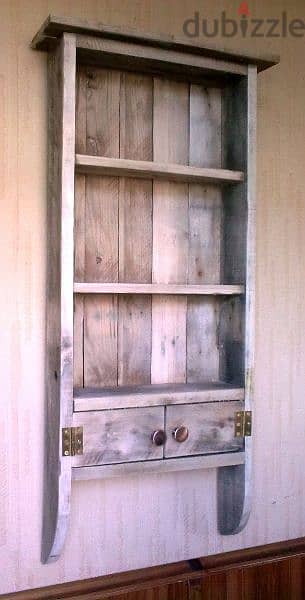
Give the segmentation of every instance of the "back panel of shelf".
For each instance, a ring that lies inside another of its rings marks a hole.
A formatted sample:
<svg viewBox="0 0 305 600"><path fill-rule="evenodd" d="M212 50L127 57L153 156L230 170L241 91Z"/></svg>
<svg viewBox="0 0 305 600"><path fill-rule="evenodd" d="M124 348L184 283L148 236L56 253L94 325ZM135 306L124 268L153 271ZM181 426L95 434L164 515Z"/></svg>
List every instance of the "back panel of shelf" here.
<svg viewBox="0 0 305 600"><path fill-rule="evenodd" d="M75 282L124 283L199 284L245 283L245 245L246 212L243 196L243 184L236 185L237 192L212 184L192 184L129 178L77 174L75 200ZM215 381L243 383L244 325L244 297L199 296L101 295L75 295L74 306L74 387L94 387ZM243 165L242 155L232 155L229 142L230 132L226 119L235 119L234 87L211 87L141 74L81 65L77 72L76 131L76 153L189 165L201 167L240 169ZM241 122L240 136L244 136L245 131Z"/></svg>

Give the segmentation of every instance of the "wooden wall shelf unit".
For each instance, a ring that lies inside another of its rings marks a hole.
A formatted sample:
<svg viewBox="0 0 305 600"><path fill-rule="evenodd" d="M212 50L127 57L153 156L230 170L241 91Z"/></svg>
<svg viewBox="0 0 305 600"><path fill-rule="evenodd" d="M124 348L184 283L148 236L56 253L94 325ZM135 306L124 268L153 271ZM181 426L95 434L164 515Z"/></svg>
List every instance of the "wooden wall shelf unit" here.
<svg viewBox="0 0 305 600"><path fill-rule="evenodd" d="M114 477L129 473L212 468L218 468L218 530L223 534L233 534L243 529L249 516L251 491L251 416L253 385L254 320L255 158L257 72L275 64L277 59L246 56L167 38L69 20L49 17L33 40L32 48L48 51L49 113L47 378L47 420L43 541L42 560L46 563L59 557L64 543L69 516L72 479Z"/></svg>

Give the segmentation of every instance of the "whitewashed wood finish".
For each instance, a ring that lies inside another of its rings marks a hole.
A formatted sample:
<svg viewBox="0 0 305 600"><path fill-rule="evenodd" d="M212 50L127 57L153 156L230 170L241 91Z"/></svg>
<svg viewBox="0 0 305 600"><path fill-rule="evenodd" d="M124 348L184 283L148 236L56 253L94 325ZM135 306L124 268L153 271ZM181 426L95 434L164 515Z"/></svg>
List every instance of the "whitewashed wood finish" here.
<svg viewBox="0 0 305 600"><path fill-rule="evenodd" d="M81 294L142 294L165 295L236 295L243 294L245 290L244 285L222 285L218 284L214 285L201 285L165 284L134 284L112 283L89 283L74 282L74 292ZM179 262L172 268L178 270ZM160 266L162 261L160 256ZM160 253L161 254L161 246Z"/></svg>
<svg viewBox="0 0 305 600"><path fill-rule="evenodd" d="M175 458L132 463L85 467L72 467L72 479L78 481L98 479L99 480L103 479L120 478L126 475L133 475L161 474L173 472L213 469L224 465L229 466L239 465L244 463L245 457L244 452L238 452L221 453L202 456L180 457L176 460Z"/></svg>
<svg viewBox="0 0 305 600"><path fill-rule="evenodd" d="M206 404L166 406L165 413L167 440L164 449L164 454L165 458L177 457L222 452L241 451L243 448L243 438L235 438L235 412L243 409L243 403L239 402L219 402ZM173 433L177 427L186 427L188 430L188 437L186 441L182 442L177 442L174 438Z"/></svg>
<svg viewBox="0 0 305 600"><path fill-rule="evenodd" d="M153 443L152 438L153 433L158 430L164 430L164 407L154 407L152 408L140 408L119 410L91 411L84 413L74 413L73 420L73 426L83 426L84 442L83 455L73 457L71 464L75 467L151 460L163 458L163 446L158 446Z"/></svg>
<svg viewBox="0 0 305 600"><path fill-rule="evenodd" d="M119 225L118 229L119 245L119 282L151 283L152 263L152 181L120 177L119 186ZM126 385L150 383L151 345L151 297L143 295L119 296L118 335L118 385ZM152 119L153 81L151 77L142 74L121 72L120 99L120 156L125 158L151 160L152 156Z"/></svg>
<svg viewBox="0 0 305 600"><path fill-rule="evenodd" d="M244 389L233 386L223 383L202 383L198 384L181 384L129 386L122 386L114 388L76 388L74 391L74 411L113 409L128 407L180 404L223 401L244 400Z"/></svg>
<svg viewBox="0 0 305 600"><path fill-rule="evenodd" d="M255 228L256 202L256 127L257 93L257 68L250 65L248 71L247 86L241 84L237 97L243 104L239 112L239 128L243 126L244 132L240 139L236 138L231 156L231 161L245 161L247 172L247 185L242 187L240 191L241 197L239 201L237 194L230 198L233 205L233 211L244 202L247 208L245 224L242 212L240 216L240 221L232 224L230 233L233 234L233 243L231 247L231 253L236 252L237 237L246 238L245 272L246 284L245 319L245 340L244 345L245 363L244 368L245 390L245 402L246 410L252 410L254 361L255 301ZM227 535L238 533L245 527L250 516L252 497L252 438L245 438L245 446L246 456L245 465L218 469L218 515L220 532ZM243 265L242 260L240 264L236 263L237 278L241 276ZM236 104L228 110L239 110ZM230 269L234 280L235 272ZM234 134L234 124L230 132ZM242 228L247 230L241 233ZM237 355L236 362L240 361ZM247 199L242 201L242 196ZM234 322L234 316L230 318Z"/></svg>
<svg viewBox="0 0 305 600"><path fill-rule="evenodd" d="M100 59L100 63L104 65L107 60L107 54L111 54L111 65L115 64L124 65L136 71L138 67L142 71L156 70L163 71L170 71L174 69L178 73L182 71L187 75L189 71L192 75L196 74L202 76L213 73L229 73L239 75L246 75L247 71L246 65L239 64L219 59L214 59L166 49L150 47L148 44L141 46L135 43L85 36L81 34L77 36L77 47L83 50L90 51L95 55L95 60L98 53L106 53Z"/></svg>
<svg viewBox="0 0 305 600"><path fill-rule="evenodd" d="M188 222L188 184L155 181L153 187L153 265L152 280L154 284L185 284L187 276ZM151 383L184 383L186 376L186 298L174 296L163 296L159 298L153 296L152 305L152 342ZM154 107L153 128L154 160L158 161L188 164L188 123L189 97L187 84L154 78Z"/></svg>
<svg viewBox="0 0 305 600"><path fill-rule="evenodd" d="M2 347L0 366L4 400L1 411L1 452L0 555L1 571L0 594L146 566L304 536L304 470L303 463L305 427L303 393L305 344L303 299L305 294L304 262L299 249L304 245L305 207L302 201L304 129L304 102L303 55L295 38L273 39L272 45L283 57L282 64L259 77L257 284L257 299L255 383L255 432L253 508L249 523L242 533L225 537L218 535L215 523L215 506L209 501L214 489L214 470L121 477L109 482L96 481L74 482L69 534L61 560L46 567L39 561L41 520L44 382L45 371L43 362L45 293L46 127L46 55L28 50L28 41L47 14L45 3L39 0L30 5L12 0L0 4L3 51L0 56L1 196L3 200L1 230L4 287L1 296L1 323ZM174 5L157 2L114 5L110 3L79 0L75 5L64 0L54 8L65 14L114 24L118 22L146 30L157 29L181 35L181 24L190 14L189 6L179 0ZM291 3L272 0L263 4L255 0L251 7L263 18L291 8ZM263 40L249 38L243 43L254 53L263 51ZM219 16L218 6L209 0L205 6L210 15ZM228 40L225 45L237 48L239 40ZM202 3L195 2L194 10L202 11ZM17 144L18 129L22 133Z"/></svg>
<svg viewBox="0 0 305 600"><path fill-rule="evenodd" d="M244 180L244 174L240 171L236 171L218 168L198 168L194 166L189 167L177 164L167 164L159 162L152 162L141 160L112 159L112 158L92 156L80 154L76 154L75 160L77 173L99 175L122 176L134 178L135 177L147 179L175 181L195 183L217 183L222 184L237 183ZM212 141L208 138L208 142Z"/></svg>
<svg viewBox="0 0 305 600"><path fill-rule="evenodd" d="M49 147L48 234L48 270L47 337L47 363L46 367L47 389L47 408L45 466L44 513L42 541L42 561L46 563L56 560L61 553L66 535L70 510L71 478L71 461L69 457L62 457L61 428L71 426L73 406L73 250L74 194L75 110L75 81L76 57L75 36L65 33L55 53L49 58L49 91L51 99L49 110L49 125L50 143Z"/></svg>
<svg viewBox="0 0 305 600"><path fill-rule="evenodd" d="M222 250L223 226L222 195L220 187L211 185L202 186L191 184L189 188L189 241L188 264L188 284L217 284L224 283L222 279ZM214 380L219 380L219 344L218 335L219 313L219 299L209 298L193 298L189 297L187 311L187 381L194 382L207 379ZM190 164L199 167L222 167L222 108L221 104L222 94L221 90L212 88L207 89L198 85L190 85L190 146L189 150Z"/></svg>

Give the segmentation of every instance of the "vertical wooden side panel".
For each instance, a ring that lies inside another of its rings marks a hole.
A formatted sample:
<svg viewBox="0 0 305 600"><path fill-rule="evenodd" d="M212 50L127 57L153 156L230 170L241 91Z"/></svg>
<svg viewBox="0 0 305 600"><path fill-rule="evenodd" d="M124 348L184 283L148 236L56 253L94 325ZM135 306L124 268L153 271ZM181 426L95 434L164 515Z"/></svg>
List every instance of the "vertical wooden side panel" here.
<svg viewBox="0 0 305 600"><path fill-rule="evenodd" d="M245 204L246 223L244 225L246 229L246 257L245 261L246 267L245 336L245 410L252 410L255 336L255 236L256 186L256 116L257 94L257 67L250 65L248 69L248 76L246 84L240 83L239 112L246 111L246 129L243 136L246 140L246 161L247 183L234 193L240 194L239 204ZM232 534L237 533L245 527L249 518L251 506L252 484L252 440L249 436L245 441L246 465L218 469L218 524L221 534ZM244 139L242 145L232 151L231 161L242 160ZM233 204L238 202L238 196L229 199ZM235 140L237 144L240 137L236 137Z"/></svg>
<svg viewBox="0 0 305 600"><path fill-rule="evenodd" d="M87 176L86 183L85 237L86 241L85 260L85 281L118 282L118 205L119 183L118 178ZM96 387L107 385L117 385L117 338L118 302L116 296L105 296L99 297L93 295L84 299L84 385ZM86 70L87 80L86 146L88 154L119 157L119 113L120 73L116 71L90 68Z"/></svg>
<svg viewBox="0 0 305 600"><path fill-rule="evenodd" d="M152 181L121 177L119 187L119 282L150 283L152 267ZM126 385L150 383L151 341L151 298L147 296L121 296L119 301L118 344L118 385ZM141 74L121 73L120 105L120 157L137 160L152 160L152 78Z"/></svg>
<svg viewBox="0 0 305 600"><path fill-rule="evenodd" d="M74 277L75 281L85 281L85 217L86 195L86 179L85 175L75 174L75 199L74 222ZM84 298L80 295L74 295L74 386L79 387L83 387L84 381L84 350L83 346L84 332ZM75 142L76 152L82 153L86 154L86 123L87 101L87 78L84 70L78 70L76 77L76 108L75 131Z"/></svg>
<svg viewBox="0 0 305 600"><path fill-rule="evenodd" d="M49 92L50 96L49 121L48 226L48 262L47 343L46 361L47 379L47 413L45 461L44 510L42 550L42 562L50 562L56 560L60 554L64 543L70 510L71 480L71 457L62 458L61 437L61 428L71 426L73 405L73 247L74 191L75 117L75 80L76 60L75 37L65 33L59 45L49 59Z"/></svg>
<svg viewBox="0 0 305 600"><path fill-rule="evenodd" d="M208 284L221 282L222 218L222 200L220 187L211 185L207 186L191 184L189 188L189 225L188 284ZM218 340L219 300L215 298L190 298L188 299L187 320L187 382L195 382L206 380L219 380L219 355ZM222 153L222 132L221 89L208 89L198 85L191 85L190 90L190 166L221 167Z"/></svg>
<svg viewBox="0 0 305 600"><path fill-rule="evenodd" d="M153 187L153 271L152 282L157 283L186 283L187 279L188 225L188 185L155 181ZM152 304L152 346L151 379L152 383L185 382L186 375L186 298L165 296L161 298L153 297ZM154 160L164 162L173 162L188 165L189 155L189 85L156 78L154 82L154 111L153 130Z"/></svg>

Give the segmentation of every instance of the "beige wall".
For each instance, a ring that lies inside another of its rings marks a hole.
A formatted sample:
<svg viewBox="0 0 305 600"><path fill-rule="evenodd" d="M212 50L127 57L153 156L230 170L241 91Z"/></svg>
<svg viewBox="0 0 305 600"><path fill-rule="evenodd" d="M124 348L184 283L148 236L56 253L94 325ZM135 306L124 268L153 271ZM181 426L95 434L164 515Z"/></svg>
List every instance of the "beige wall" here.
<svg viewBox="0 0 305 600"><path fill-rule="evenodd" d="M244 532L234 537L220 537L216 531L215 502L215 472L209 471L128 478L121 481L76 483L73 488L71 523L65 551L58 563L48 566L40 565L44 383L44 336L46 205L46 55L29 50L29 41L49 12L99 20L109 24L134 26L147 30L181 34L183 21L197 9L202 15L217 16L226 5L229 14L235 15L239 3L220 0L34 0L0 0L0 115L1 279L0 314L1 326L0 500L0 593L172 561L305 535L305 479L304 460L305 438L305 256L305 163L304 159L305 113L304 39L227 40L227 46L282 54L281 65L259 76L258 135L257 336L254 455L254 492L252 517ZM275 17L285 8L291 16L305 18L304 0L252 0L250 7L254 16Z"/></svg>

